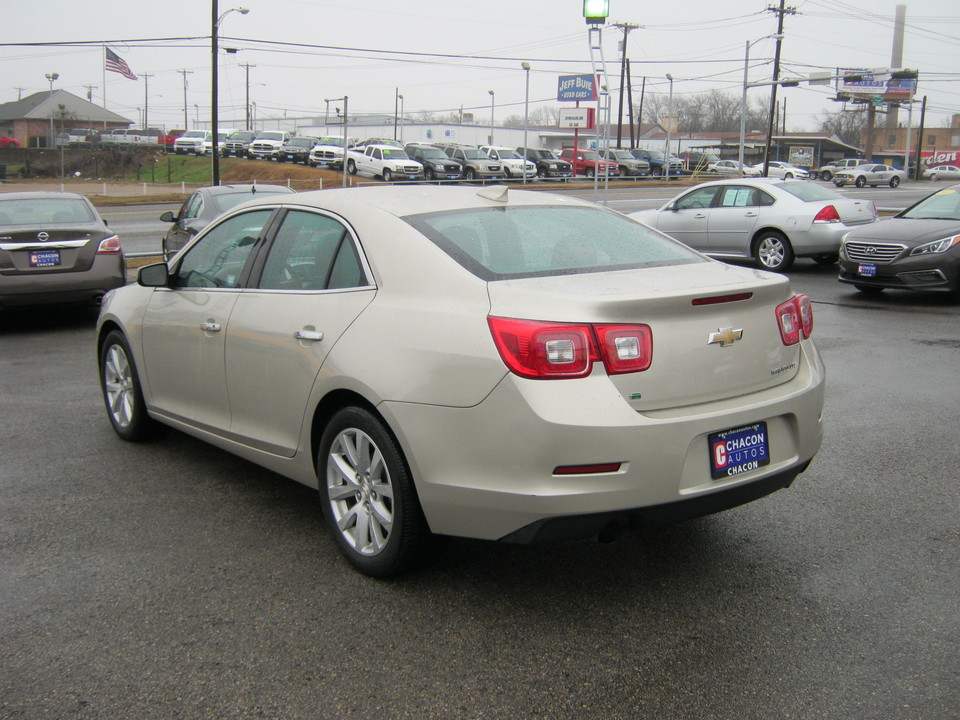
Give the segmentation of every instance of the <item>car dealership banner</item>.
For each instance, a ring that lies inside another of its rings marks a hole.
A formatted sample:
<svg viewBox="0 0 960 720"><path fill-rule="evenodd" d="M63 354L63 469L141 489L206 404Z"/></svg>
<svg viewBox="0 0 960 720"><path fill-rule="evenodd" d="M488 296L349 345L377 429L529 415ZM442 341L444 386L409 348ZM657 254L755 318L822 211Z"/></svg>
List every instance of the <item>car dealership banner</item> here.
<svg viewBox="0 0 960 720"><path fill-rule="evenodd" d="M557 100L561 102L581 102L598 101L599 78L588 74L582 75L559 76Z"/></svg>

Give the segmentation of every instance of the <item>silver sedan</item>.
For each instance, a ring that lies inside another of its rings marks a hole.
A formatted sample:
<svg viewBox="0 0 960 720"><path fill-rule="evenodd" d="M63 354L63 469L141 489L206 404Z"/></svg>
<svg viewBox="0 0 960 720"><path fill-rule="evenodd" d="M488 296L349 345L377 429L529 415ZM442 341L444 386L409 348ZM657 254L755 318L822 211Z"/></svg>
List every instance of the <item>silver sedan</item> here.
<svg viewBox="0 0 960 720"><path fill-rule="evenodd" d="M753 259L761 268L774 271L786 271L797 257L810 257L821 263L836 263L843 234L852 228L877 221L876 209L872 202L845 198L834 191L811 183L758 178L717 180L697 186L678 196L659 209L635 212L631 216L713 257Z"/></svg>
<svg viewBox="0 0 960 720"><path fill-rule="evenodd" d="M856 167L838 171L833 176L833 182L838 188L847 185L856 185L856 187L887 185L892 188L898 187L901 182L907 178L905 172L883 164L862 164Z"/></svg>
<svg viewBox="0 0 960 720"><path fill-rule="evenodd" d="M406 186L319 191L254 200L215 221L170 262L141 268L137 282L109 294L100 315L96 340L107 418L122 439L143 440L164 423L319 490L327 527L349 563L370 576L393 576L423 556L436 536L453 535L520 543L562 537L614 536L631 522L692 517L741 504L790 485L821 446L824 370L814 343L812 303L792 291L785 277L718 263L612 210L558 195L493 188Z"/></svg>

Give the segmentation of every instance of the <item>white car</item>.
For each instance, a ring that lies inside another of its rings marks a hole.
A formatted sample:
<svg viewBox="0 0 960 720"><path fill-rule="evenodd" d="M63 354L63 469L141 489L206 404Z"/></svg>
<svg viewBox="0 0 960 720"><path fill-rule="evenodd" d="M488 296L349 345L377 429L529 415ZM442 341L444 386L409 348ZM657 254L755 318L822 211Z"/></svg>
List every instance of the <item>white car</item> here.
<svg viewBox="0 0 960 720"><path fill-rule="evenodd" d="M352 147L348 149L346 154L347 172L352 175L361 174L368 174L374 177L380 177L385 182L390 182L396 180L411 180L424 179L424 169L422 164L410 158L403 148L384 144L369 144Z"/></svg>
<svg viewBox="0 0 960 720"><path fill-rule="evenodd" d="M768 170L767 177L789 180L792 179L809 179L809 171L786 162L778 161L770 161L768 164ZM760 163L753 166L753 168L759 171L759 175L763 175L764 163Z"/></svg>
<svg viewBox="0 0 960 720"><path fill-rule="evenodd" d="M960 167L952 165L938 165L924 170L923 174L923 178L933 181L938 181L943 180L954 183L960 181Z"/></svg>
<svg viewBox="0 0 960 720"><path fill-rule="evenodd" d="M712 257L728 259L751 259L762 269L783 272L790 268L796 257L811 257L819 263L831 264L837 261L842 236L852 228L875 222L878 216L873 202L847 198L826 187L799 181L781 181L767 178L718 180L702 184L686 191L658 209L635 212L631 216Z"/></svg>
<svg viewBox="0 0 960 720"><path fill-rule="evenodd" d="M422 556L436 534L519 542L565 537L614 536L629 523L693 517L735 506L789 486L821 447L825 372L814 342L812 304L792 291L786 277L718 263L610 209L559 194L488 188L405 185L314 191L247 202L215 221L172 260L140 269L137 281L107 295L98 321L96 345L107 418L124 440L143 440L162 422L318 490L327 527L350 564L373 576L396 575Z"/></svg>
<svg viewBox="0 0 960 720"><path fill-rule="evenodd" d="M534 178L537 173L535 164L523 158L517 151L510 148L497 146L480 146L479 149L485 153L491 160L499 161L503 168L505 178Z"/></svg>
<svg viewBox="0 0 960 720"><path fill-rule="evenodd" d="M204 130L189 130L174 140L174 152L177 154L191 154L202 155L204 152L204 147L205 141L211 137L211 132Z"/></svg>
<svg viewBox="0 0 960 720"><path fill-rule="evenodd" d="M761 171L752 166L742 165L737 161L733 160L719 160L708 165L706 172L726 176L760 177Z"/></svg>
<svg viewBox="0 0 960 720"><path fill-rule="evenodd" d="M888 185L892 188L896 188L907 177L905 172L883 164L862 164L856 167L837 171L833 176L832 182L838 187L842 187L846 185L855 185L862 188L866 186L875 187L879 185Z"/></svg>

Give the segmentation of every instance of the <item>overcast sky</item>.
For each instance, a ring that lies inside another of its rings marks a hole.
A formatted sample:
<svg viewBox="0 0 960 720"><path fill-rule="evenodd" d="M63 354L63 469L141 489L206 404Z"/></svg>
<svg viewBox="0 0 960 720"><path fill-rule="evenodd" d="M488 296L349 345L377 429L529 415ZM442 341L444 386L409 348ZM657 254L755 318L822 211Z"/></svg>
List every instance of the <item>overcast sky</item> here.
<svg viewBox="0 0 960 720"><path fill-rule="evenodd" d="M479 122L489 122L492 97L497 124L511 114L523 114L525 90L521 60L530 62L530 109L546 104L556 107L557 76L590 72L590 51L581 0L261 0L219 0L220 13L243 5L249 14L229 13L221 24L222 47L239 48L239 53L220 55L221 125L244 116L247 63L251 96L260 119L272 116L323 116L329 98L349 96L350 113L393 113L398 89L405 113L473 111ZM188 70L188 118L209 119L211 3L194 0L129 1L120 3L37 0L5 3L0 38L4 83L0 90L0 103L49 89L46 73L59 72L55 86L85 97L91 84L94 102L104 103L103 49L101 45L25 47L26 43L108 42L140 78L133 82L116 73L106 73L106 107L137 122L146 101L150 126L182 127L184 114L184 71ZM927 126L948 124L951 114L960 113L960 14L956 0L792 0L798 14L785 16L782 76L804 75L817 70L890 66L896 4L907 6L903 66L921 71L918 97L928 96ZM666 73L673 75L675 96L718 89L740 97L746 41L760 40L751 48L751 83L770 78L775 41L763 38L776 32L777 19L765 0L685 0L674 2L611 0L610 22L641 25L628 35L627 49L637 99L645 75L647 93L667 93ZM840 107L828 101L832 88L803 86L779 92L787 101L787 130L815 130L818 115ZM608 25L601 34L611 87L619 88L621 31ZM769 88L757 88L750 96L769 97Z"/></svg>

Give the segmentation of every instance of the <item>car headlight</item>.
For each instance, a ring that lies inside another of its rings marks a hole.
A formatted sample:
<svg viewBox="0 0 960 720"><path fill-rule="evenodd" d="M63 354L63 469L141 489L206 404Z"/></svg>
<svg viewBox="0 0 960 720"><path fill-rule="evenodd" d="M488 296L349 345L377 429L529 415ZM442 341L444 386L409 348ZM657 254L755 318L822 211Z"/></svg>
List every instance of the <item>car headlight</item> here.
<svg viewBox="0 0 960 720"><path fill-rule="evenodd" d="M960 235L955 235L918 246L911 251L910 255L919 255L937 253L942 253L947 251L960 243Z"/></svg>

